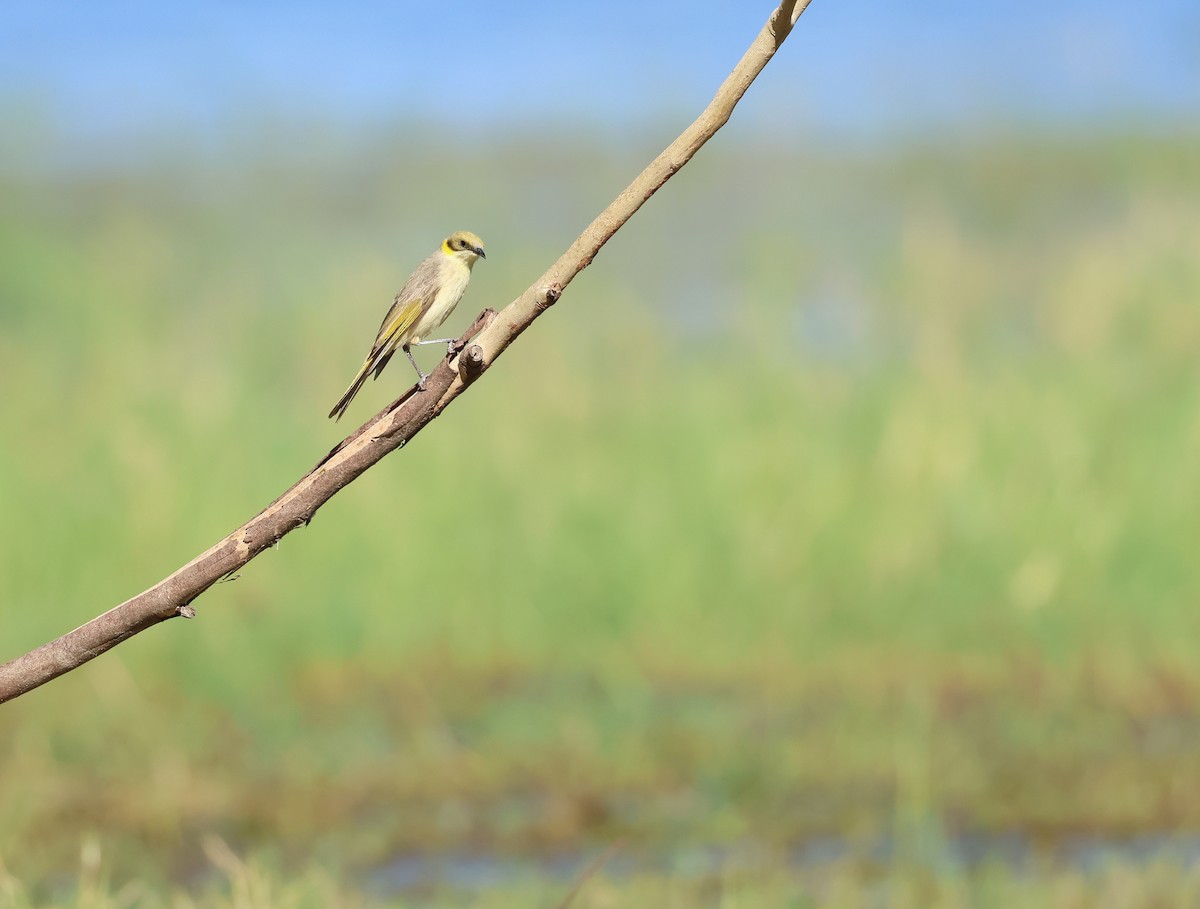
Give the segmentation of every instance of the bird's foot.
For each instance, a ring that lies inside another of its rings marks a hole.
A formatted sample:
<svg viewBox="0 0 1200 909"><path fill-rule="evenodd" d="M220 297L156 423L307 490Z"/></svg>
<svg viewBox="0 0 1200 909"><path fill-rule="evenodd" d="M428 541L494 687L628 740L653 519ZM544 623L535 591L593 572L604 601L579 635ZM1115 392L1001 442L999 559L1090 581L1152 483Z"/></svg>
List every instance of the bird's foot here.
<svg viewBox="0 0 1200 909"><path fill-rule="evenodd" d="M457 342L457 338L444 338L442 339L431 339L414 342L414 346L419 346L444 343L447 345L447 355L452 356L455 352L455 346Z"/></svg>

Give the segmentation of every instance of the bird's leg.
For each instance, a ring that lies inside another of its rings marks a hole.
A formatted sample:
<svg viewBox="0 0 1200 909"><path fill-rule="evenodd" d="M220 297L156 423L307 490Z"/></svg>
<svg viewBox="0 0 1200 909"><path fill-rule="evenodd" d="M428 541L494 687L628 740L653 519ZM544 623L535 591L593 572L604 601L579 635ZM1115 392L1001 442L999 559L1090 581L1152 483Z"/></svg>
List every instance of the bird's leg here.
<svg viewBox="0 0 1200 909"><path fill-rule="evenodd" d="M447 355L453 355L454 351L454 344L456 344L458 339L454 338L447 338L443 339L431 339L412 342L417 346L429 344L445 343L447 346Z"/></svg>
<svg viewBox="0 0 1200 909"><path fill-rule="evenodd" d="M425 391L425 383L428 376L421 371L412 354L408 344L403 344L402 349L412 364L419 377L418 386L419 390Z"/></svg>

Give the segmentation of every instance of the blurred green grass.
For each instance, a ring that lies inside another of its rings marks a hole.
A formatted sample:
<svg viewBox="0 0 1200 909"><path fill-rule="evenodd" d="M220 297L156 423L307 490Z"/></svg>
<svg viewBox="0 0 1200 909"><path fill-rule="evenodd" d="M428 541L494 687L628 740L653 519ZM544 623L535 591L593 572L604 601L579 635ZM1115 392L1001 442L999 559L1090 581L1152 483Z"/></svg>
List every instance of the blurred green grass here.
<svg viewBox="0 0 1200 909"><path fill-rule="evenodd" d="M310 525L198 600L199 619L160 627L4 709L0 771L6 780L0 848L9 872L36 889L74 866L82 837L102 840L115 880L180 881L195 873L197 838L216 832L240 849L364 870L410 851L468 848L530 855L627 837L632 847L755 841L781 848L815 835L1017 830L1041 843L1080 833L1193 830L1200 826L1197 616L1200 469L1200 165L1196 137L995 137L937 150L915 147L821 156L761 144L708 148L633 220L489 376L409 446L337 496ZM450 329L518 294L638 168L645 156L582 138L536 149L505 138L448 159L432 146L392 139L304 154L252 136L212 161L170 149L127 169L0 176L0 386L0 589L7 657L37 645L150 585L253 515L409 380L396 368L368 389L341 428L322 418L355 369L397 282L448 230L476 229L490 249Z"/></svg>

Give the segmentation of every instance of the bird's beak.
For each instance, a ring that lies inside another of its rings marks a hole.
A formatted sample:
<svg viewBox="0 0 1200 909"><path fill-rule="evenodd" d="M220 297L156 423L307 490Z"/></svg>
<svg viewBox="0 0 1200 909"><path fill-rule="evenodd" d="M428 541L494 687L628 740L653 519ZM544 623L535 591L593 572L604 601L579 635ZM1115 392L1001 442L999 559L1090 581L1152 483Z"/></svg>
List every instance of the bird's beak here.
<svg viewBox="0 0 1200 909"><path fill-rule="evenodd" d="M486 255L482 247L472 247L473 251L480 257L486 259Z"/></svg>

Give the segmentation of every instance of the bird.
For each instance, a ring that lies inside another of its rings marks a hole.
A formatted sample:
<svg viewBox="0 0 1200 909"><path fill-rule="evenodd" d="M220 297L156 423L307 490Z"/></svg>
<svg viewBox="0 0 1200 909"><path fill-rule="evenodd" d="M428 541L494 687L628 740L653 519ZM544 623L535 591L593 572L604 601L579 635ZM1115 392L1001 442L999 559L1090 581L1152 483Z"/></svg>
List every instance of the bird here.
<svg viewBox="0 0 1200 909"><path fill-rule="evenodd" d="M456 231L445 239L437 250L420 263L396 295L365 360L356 377L330 412L328 417L339 420L370 374L377 378L398 348L403 350L418 374L418 388L423 391L428 376L421 372L409 347L437 343L452 344L456 339L426 339L427 335L439 327L456 307L466 290L476 260L486 257L483 241L471 231Z"/></svg>

